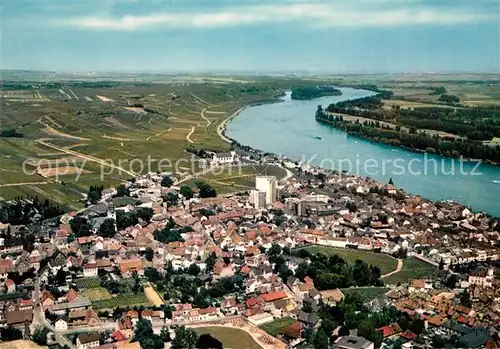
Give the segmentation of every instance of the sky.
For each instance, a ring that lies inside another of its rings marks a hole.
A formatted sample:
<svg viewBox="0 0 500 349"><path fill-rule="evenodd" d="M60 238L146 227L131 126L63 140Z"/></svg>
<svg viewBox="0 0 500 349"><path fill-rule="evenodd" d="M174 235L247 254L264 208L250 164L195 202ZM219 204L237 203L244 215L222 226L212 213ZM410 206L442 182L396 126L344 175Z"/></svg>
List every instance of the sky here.
<svg viewBox="0 0 500 349"><path fill-rule="evenodd" d="M445 0L423 1L412 0L386 1L381 0L303 1L270 0L264 1L197 0L165 1L129 0L0 0L1 20L0 64L2 69L45 70L71 72L128 71L135 72L232 72L343 73L441 73L461 72L500 73L500 1L475 1Z"/></svg>

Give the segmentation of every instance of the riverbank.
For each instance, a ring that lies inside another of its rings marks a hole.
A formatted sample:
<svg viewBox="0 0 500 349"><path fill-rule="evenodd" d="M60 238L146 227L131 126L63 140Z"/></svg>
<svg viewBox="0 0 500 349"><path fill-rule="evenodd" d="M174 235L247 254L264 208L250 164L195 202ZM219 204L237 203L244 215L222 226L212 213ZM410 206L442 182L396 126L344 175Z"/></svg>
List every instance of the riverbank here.
<svg viewBox="0 0 500 349"><path fill-rule="evenodd" d="M497 204L500 187L495 181L500 180L500 168L484 164L479 165L464 161L460 163L435 154L425 154L366 140L358 137L351 137L346 133L318 122L312 117L319 103L325 105L344 99L353 99L376 94L370 91L343 88L343 96L339 98L323 98L311 101L295 101L287 99L282 103L268 104L242 110L228 125L224 135L233 142L233 148L246 155L257 157L269 155L309 164L314 167L338 173L344 170L360 178L371 178L379 183L388 183L391 176L398 188L403 188L405 193L427 199L431 202L455 202L476 212L486 212L489 216L500 217L500 208ZM374 160L378 164L374 171L372 166L367 170L363 164L373 164ZM347 163L351 165L348 169L336 165ZM320 136L323 140L315 138Z"/></svg>
<svg viewBox="0 0 500 349"><path fill-rule="evenodd" d="M276 100L269 100L251 103L240 108L230 116L222 121L217 128L217 132L220 138L224 141L228 143L232 143L237 142L226 135L227 128L227 124L235 117L241 113L241 112L247 108L266 104L270 104L279 103L283 101L280 97L284 97L287 94L285 93L275 96Z"/></svg>
<svg viewBox="0 0 500 349"><path fill-rule="evenodd" d="M412 148L404 145L398 142L391 142L390 139L385 138L381 137L370 137L370 136L361 134L357 132L353 132L343 127L336 127L335 121L325 120L325 119L316 117L316 121L318 122L339 130L351 136L377 143L399 148L409 151L421 154L429 153L444 157L453 160L463 161L475 163L479 161L494 166L500 166L500 164L487 159L476 159L460 157L454 156L448 153L439 152L435 149L431 147L424 149Z"/></svg>

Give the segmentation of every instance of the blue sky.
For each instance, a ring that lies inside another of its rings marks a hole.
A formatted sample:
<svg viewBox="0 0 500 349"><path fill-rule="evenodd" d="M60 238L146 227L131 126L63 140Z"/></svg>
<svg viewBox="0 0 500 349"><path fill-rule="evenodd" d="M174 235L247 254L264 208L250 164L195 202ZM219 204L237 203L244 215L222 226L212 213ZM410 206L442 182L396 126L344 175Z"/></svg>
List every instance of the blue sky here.
<svg viewBox="0 0 500 349"><path fill-rule="evenodd" d="M496 1L357 1L232 1L181 1L65 0L23 1L2 1L2 28L1 57L3 69L22 69L68 71L213 71L369 73L432 72L480 72L499 73L500 49L500 3Z"/></svg>

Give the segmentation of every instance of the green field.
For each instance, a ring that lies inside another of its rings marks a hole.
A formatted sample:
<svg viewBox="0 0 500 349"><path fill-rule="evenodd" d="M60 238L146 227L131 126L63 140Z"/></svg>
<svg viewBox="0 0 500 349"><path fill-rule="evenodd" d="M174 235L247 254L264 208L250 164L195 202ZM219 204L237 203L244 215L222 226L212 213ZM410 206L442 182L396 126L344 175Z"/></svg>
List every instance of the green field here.
<svg viewBox="0 0 500 349"><path fill-rule="evenodd" d="M145 294L143 292L136 294L120 294L115 297L92 302L93 309L113 309L117 307L123 307L146 306L152 306Z"/></svg>
<svg viewBox="0 0 500 349"><path fill-rule="evenodd" d="M84 278L75 280L74 282L79 289L88 288L95 288L100 287L100 279L97 277L87 277L89 278Z"/></svg>
<svg viewBox="0 0 500 349"><path fill-rule="evenodd" d="M195 188L197 181L203 181L211 185L218 193L222 194L246 191L253 189L255 186L255 177L258 175L271 175L276 176L278 180L286 176L286 170L279 167L270 165L266 166L260 165L248 165L240 166L237 165L220 169L214 169L214 171L197 177L183 183L184 185L188 185Z"/></svg>
<svg viewBox="0 0 500 349"><path fill-rule="evenodd" d="M388 291L389 291L389 288L383 287L354 287L350 288L345 288L341 289L341 290L345 296L349 295L353 295L355 294L357 295L365 302L372 300L384 294Z"/></svg>
<svg viewBox="0 0 500 349"><path fill-rule="evenodd" d="M206 327L202 327L192 328L200 335L206 333L217 339L222 343L224 348L231 349L262 349L248 333L242 330L234 328L221 327L215 326L208 326Z"/></svg>
<svg viewBox="0 0 500 349"><path fill-rule="evenodd" d="M276 319L273 321L265 324L259 327L271 335L275 337L285 328L297 321L293 318L291 317L284 317Z"/></svg>
<svg viewBox="0 0 500 349"><path fill-rule="evenodd" d="M336 254L343 259L348 263L354 263L358 259L363 261L370 265L379 266L382 275L392 271L396 269L397 265L397 260L392 257L385 254L378 253L367 251L348 249L343 249L324 246L308 246L303 248L312 254L320 252L328 255L332 255Z"/></svg>
<svg viewBox="0 0 500 349"><path fill-rule="evenodd" d="M108 290L102 287L91 287L93 288L88 288L81 291L80 294L84 297L88 299L92 302L96 302L104 300L111 299L112 297Z"/></svg>
<svg viewBox="0 0 500 349"><path fill-rule="evenodd" d="M402 284L414 279L424 278L430 275L435 272L436 268L433 266L414 257L411 257L404 260L403 267L401 271L383 279L384 283L389 285L398 283Z"/></svg>

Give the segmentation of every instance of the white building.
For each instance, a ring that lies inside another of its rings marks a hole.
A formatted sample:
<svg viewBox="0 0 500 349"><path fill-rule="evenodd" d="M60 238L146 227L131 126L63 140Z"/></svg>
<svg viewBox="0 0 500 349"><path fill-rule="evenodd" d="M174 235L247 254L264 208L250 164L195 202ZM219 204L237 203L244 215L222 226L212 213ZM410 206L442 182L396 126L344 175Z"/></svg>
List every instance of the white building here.
<svg viewBox="0 0 500 349"><path fill-rule="evenodd" d="M216 165L232 163L237 160L236 159L236 151L232 151L228 153L214 153L213 156L212 163Z"/></svg>
<svg viewBox="0 0 500 349"><path fill-rule="evenodd" d="M266 193L266 205L270 205L274 203L276 199L276 177L274 176L256 176L256 189L260 191L262 191Z"/></svg>
<svg viewBox="0 0 500 349"><path fill-rule="evenodd" d="M77 349L86 349L97 348L100 346L99 341L99 334L95 332L92 332L88 333L83 333L77 336L76 345Z"/></svg>
<svg viewBox="0 0 500 349"><path fill-rule="evenodd" d="M251 190L249 194L249 200L251 204L253 204L256 209L260 209L265 207L266 205L266 193L265 191L255 190Z"/></svg>

